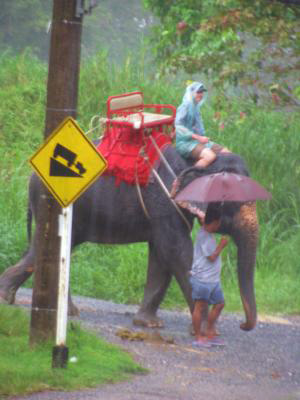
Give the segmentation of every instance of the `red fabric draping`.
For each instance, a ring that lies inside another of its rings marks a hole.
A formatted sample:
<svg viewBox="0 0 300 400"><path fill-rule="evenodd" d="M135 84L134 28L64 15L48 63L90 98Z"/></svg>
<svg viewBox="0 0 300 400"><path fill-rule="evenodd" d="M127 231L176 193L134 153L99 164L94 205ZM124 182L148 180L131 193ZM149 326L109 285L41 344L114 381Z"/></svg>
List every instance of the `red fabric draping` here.
<svg viewBox="0 0 300 400"><path fill-rule="evenodd" d="M143 134L142 130L134 130L127 127L110 127L109 131L106 131L103 138L97 148L100 153L104 156L108 163L108 167L103 175L111 175L116 177L116 185L123 181L129 184L135 184L137 178L140 185L147 185L150 176L151 168L159 157L159 155L150 138ZM158 131L152 130L152 136L161 150L166 146L171 144L171 140L169 136ZM147 157L148 161L144 159Z"/></svg>

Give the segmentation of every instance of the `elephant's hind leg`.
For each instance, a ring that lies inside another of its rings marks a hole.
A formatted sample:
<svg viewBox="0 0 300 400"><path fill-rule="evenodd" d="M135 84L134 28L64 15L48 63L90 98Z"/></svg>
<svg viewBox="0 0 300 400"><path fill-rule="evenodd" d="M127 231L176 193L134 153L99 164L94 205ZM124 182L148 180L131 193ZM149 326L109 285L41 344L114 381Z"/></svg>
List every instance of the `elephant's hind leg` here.
<svg viewBox="0 0 300 400"><path fill-rule="evenodd" d="M31 247L26 255L15 265L10 267L4 271L0 277L0 302L4 303L13 304L15 301L15 296L18 289L33 273L34 261L33 249Z"/></svg>
<svg viewBox="0 0 300 400"><path fill-rule="evenodd" d="M153 244L149 243L149 257L147 279L144 291L144 297L143 302L138 312L133 319L133 324L148 327L163 327L163 323L156 315L157 310L165 295L166 291L169 286L172 276L170 270L168 270L162 265L160 265L157 250Z"/></svg>
<svg viewBox="0 0 300 400"><path fill-rule="evenodd" d="M15 300L16 293L19 288L32 274L34 270L34 251L32 246L28 252L17 264L6 269L0 276L0 303L14 304ZM68 315L75 316L79 315L79 311L72 301L70 290L69 291L69 296Z"/></svg>

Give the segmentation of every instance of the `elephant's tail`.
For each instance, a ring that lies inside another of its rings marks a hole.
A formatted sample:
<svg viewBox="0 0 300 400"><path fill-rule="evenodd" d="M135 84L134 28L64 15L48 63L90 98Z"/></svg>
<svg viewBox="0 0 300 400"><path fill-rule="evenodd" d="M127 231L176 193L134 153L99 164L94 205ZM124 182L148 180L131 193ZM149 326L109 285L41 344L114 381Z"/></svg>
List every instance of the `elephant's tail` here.
<svg viewBox="0 0 300 400"><path fill-rule="evenodd" d="M27 235L28 243L32 242L31 241L32 233L32 212L29 201L28 200L27 213Z"/></svg>

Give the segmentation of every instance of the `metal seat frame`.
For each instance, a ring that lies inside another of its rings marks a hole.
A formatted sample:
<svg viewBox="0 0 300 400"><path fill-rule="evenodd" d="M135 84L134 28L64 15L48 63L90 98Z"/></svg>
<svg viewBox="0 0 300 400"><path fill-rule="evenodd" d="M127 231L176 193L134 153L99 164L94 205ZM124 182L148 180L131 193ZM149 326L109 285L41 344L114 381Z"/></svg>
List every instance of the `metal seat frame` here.
<svg viewBox="0 0 300 400"><path fill-rule="evenodd" d="M107 101L107 119L108 129L110 125L124 126L131 127L136 130L157 128L155 129L162 131L164 126L173 126L176 113L176 109L173 105L167 104L144 104L143 92L133 92L115 96L110 96ZM172 114L162 114L162 111L164 111L168 110ZM153 110L153 112L149 112L148 109Z"/></svg>

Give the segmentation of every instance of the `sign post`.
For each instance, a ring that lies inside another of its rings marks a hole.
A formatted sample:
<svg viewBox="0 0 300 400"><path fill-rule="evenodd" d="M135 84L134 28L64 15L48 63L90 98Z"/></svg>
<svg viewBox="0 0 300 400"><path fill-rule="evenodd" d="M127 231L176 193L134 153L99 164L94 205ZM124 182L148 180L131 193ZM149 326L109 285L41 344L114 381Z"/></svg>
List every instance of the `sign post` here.
<svg viewBox="0 0 300 400"><path fill-rule="evenodd" d="M62 209L62 214L59 215L59 235L61 239L58 285L58 292L57 315L56 325L55 346L53 347L52 360L52 365L54 368L59 367L66 367L68 359L68 348L66 345L67 329L68 307L69 278L70 270L71 243L72 229L73 204L71 204L67 207Z"/></svg>
<svg viewBox="0 0 300 400"><path fill-rule="evenodd" d="M68 358L68 349L66 345L66 337L68 306L70 260L72 237L72 224L73 202L104 172L107 167L107 162L88 139L75 121L70 116L64 120L30 159L30 163L43 182L62 207L62 212L59 216L58 225L58 235L60 238L60 247L57 300L57 307L55 341L55 345L53 349L52 367L66 367Z"/></svg>

